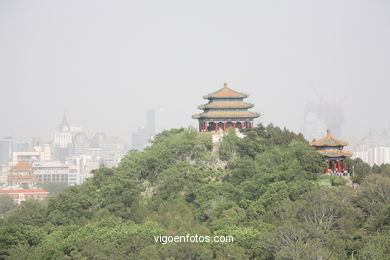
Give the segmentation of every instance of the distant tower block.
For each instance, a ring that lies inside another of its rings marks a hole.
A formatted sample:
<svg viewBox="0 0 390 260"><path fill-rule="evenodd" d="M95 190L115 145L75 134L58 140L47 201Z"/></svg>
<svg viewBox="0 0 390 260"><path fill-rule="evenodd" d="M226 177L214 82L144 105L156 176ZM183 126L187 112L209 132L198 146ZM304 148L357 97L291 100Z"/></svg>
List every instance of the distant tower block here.
<svg viewBox="0 0 390 260"><path fill-rule="evenodd" d="M147 111L147 119L146 128L148 131L150 135L154 135L156 131L156 109L151 109Z"/></svg>
<svg viewBox="0 0 390 260"><path fill-rule="evenodd" d="M243 99L248 97L249 95L234 91L227 86L227 83L224 83L224 87L217 91L203 97L205 99L209 100L208 103L197 107L205 111L203 113L193 116L194 119L198 119L199 123L199 132L226 131L229 127L241 129L244 128L253 128L253 119L260 116L258 113L249 111L247 110L253 107L253 104L243 102Z"/></svg>

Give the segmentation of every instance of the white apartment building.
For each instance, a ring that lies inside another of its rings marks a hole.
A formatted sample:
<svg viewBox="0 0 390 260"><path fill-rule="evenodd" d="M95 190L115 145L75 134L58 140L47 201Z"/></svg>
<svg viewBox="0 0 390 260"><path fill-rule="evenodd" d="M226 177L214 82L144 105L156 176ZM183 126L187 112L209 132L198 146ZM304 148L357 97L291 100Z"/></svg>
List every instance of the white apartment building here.
<svg viewBox="0 0 390 260"><path fill-rule="evenodd" d="M33 167L34 171L34 175L37 177L38 182L44 183L51 182L59 182L66 183L69 185L76 185L77 183L77 174L73 171L70 170L69 166L68 166L56 161L50 161L48 162L44 162L40 164Z"/></svg>
<svg viewBox="0 0 390 260"><path fill-rule="evenodd" d="M373 147L360 147L363 148L359 150L354 153L354 158L359 158L363 160L365 162L372 166L375 164L378 165L385 164L389 164L390 162L390 147L382 146L375 146Z"/></svg>

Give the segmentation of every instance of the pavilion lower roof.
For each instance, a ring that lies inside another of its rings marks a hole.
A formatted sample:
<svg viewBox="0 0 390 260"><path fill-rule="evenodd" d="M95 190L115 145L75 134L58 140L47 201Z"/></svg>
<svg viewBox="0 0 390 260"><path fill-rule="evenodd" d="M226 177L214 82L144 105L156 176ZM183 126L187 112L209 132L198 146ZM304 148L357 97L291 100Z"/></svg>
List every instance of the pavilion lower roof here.
<svg viewBox="0 0 390 260"><path fill-rule="evenodd" d="M243 112L207 112L197 115L193 116L194 119L207 118L255 118L259 117L259 114L254 112L245 111Z"/></svg>
<svg viewBox="0 0 390 260"><path fill-rule="evenodd" d="M353 153L349 151L343 150L333 149L335 150L318 150L319 153L326 157L350 157L354 154Z"/></svg>
<svg viewBox="0 0 390 260"><path fill-rule="evenodd" d="M216 108L249 108L253 107L253 104L251 104L243 102L210 102L212 103L205 104L198 107L199 109Z"/></svg>

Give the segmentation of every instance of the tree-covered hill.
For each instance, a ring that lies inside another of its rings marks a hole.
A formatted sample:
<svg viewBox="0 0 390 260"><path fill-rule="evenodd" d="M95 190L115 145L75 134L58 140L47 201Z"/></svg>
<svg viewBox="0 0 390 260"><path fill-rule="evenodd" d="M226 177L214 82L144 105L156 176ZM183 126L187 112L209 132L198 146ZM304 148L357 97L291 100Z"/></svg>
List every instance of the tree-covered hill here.
<svg viewBox="0 0 390 260"><path fill-rule="evenodd" d="M384 165L371 168L359 159L348 161L349 166L355 165L355 182L359 183L359 189L354 191L344 178L317 174L324 168L322 157L308 145L303 136L277 127L259 125L255 128L245 130L245 138L239 138L230 130L219 144L212 144L210 135L197 132L193 129L174 129L158 134L149 148L142 152L130 151L117 168L101 168L94 171L94 176L82 185L69 188L43 202L27 201L9 211L0 221L0 259L309 259L390 259L390 165ZM155 235L187 235L234 236L234 243L171 243L163 244L155 241Z"/></svg>

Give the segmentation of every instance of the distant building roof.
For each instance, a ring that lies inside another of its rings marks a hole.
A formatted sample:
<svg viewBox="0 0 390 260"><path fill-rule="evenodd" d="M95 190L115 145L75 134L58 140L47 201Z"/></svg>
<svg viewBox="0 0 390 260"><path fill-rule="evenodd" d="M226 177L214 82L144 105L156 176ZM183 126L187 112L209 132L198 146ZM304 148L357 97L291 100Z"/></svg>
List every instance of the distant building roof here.
<svg viewBox="0 0 390 260"><path fill-rule="evenodd" d="M24 161L20 161L22 162L18 162L15 166L11 167L10 172L29 172L33 170L32 166L28 163Z"/></svg>
<svg viewBox="0 0 390 260"><path fill-rule="evenodd" d="M37 193L41 192L48 193L48 192L41 188L37 189L23 189L7 190L0 190L0 193L4 194L15 193Z"/></svg>
<svg viewBox="0 0 390 260"><path fill-rule="evenodd" d="M58 167L66 168L70 167L66 165L59 161L42 161L44 162L40 162L39 165L34 165L33 168L37 168L50 167Z"/></svg>

